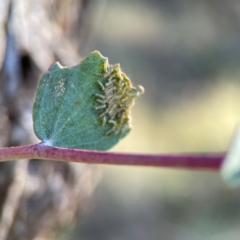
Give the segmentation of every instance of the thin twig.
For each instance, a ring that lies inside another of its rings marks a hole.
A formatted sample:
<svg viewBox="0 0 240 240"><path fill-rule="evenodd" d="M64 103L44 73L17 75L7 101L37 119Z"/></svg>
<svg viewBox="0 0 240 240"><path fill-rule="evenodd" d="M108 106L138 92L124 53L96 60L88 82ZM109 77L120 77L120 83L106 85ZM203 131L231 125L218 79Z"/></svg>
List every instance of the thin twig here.
<svg viewBox="0 0 240 240"><path fill-rule="evenodd" d="M5 148L0 148L0 162L3 161L23 159L36 159L53 160L69 162L80 162L94 164L128 165L139 166L166 167L176 168L193 169L219 170L226 153L209 153L163 154L141 154L119 153L108 152L89 150L84 150L64 148L45 146L47 145L41 144L35 144L15 147Z"/></svg>

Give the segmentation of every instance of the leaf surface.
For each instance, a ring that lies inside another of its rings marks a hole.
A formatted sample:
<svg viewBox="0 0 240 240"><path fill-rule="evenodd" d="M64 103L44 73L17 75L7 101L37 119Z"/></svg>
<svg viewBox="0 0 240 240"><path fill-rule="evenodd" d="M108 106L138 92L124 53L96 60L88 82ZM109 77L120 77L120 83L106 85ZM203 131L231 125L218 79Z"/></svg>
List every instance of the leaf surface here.
<svg viewBox="0 0 240 240"><path fill-rule="evenodd" d="M70 148L102 150L107 150L116 144L119 140L127 135L131 129L130 120L130 109L136 97L143 93L143 87L134 88L126 75L122 73L119 65L108 65L108 59L102 56L98 51L94 51L87 56L79 65L70 68L61 66L59 63L54 63L46 73L44 73L39 82L35 101L33 111L34 130L37 137L46 145Z"/></svg>

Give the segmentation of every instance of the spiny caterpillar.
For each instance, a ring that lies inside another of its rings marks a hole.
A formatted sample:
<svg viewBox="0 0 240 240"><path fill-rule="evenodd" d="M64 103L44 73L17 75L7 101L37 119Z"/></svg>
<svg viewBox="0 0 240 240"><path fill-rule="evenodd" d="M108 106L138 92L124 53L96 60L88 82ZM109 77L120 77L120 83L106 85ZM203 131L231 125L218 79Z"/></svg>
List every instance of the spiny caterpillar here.
<svg viewBox="0 0 240 240"><path fill-rule="evenodd" d="M141 86L136 87L138 88L133 87L129 78L125 74L121 72L120 66L119 64L113 65L109 65L107 59L104 64L104 71L102 75L104 79L103 82L98 81L97 83L102 94L94 94L97 105L95 109L98 113L101 120L101 125L104 126L107 124L111 127L106 133L106 135L113 135L122 134L126 130L130 128L131 117L130 116L130 109L134 102L134 100L144 92L144 88Z"/></svg>

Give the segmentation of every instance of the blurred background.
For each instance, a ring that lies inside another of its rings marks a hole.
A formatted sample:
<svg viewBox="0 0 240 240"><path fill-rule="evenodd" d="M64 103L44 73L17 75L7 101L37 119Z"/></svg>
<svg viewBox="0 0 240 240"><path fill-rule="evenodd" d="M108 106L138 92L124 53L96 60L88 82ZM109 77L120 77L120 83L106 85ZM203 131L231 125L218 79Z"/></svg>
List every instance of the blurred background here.
<svg viewBox="0 0 240 240"><path fill-rule="evenodd" d="M232 1L182 0L133 0L129 1L79 0L56 1L38 0L13 1L1 0L0 5L1 30L0 35L1 96L1 120L0 128L1 147L39 141L32 134L31 110L38 77L56 60L67 66L77 64L85 55L94 50L99 50L103 55L108 57L111 64L120 63L124 72L130 77L134 85L143 85L146 93L138 99L132 112L134 130L111 151L156 153L171 152L212 152L225 151L240 119L239 103L240 99L240 2L236 0ZM32 160L21 163L1 163L0 194L1 213L0 232L5 239L116 240L238 240L240 235L240 189L228 189L222 182L217 172L177 170L172 169L137 167L70 165ZM21 172L21 180L15 178L17 170ZM21 191L10 194L14 186ZM7 204L12 195L11 207ZM20 188L14 185L20 182Z"/></svg>

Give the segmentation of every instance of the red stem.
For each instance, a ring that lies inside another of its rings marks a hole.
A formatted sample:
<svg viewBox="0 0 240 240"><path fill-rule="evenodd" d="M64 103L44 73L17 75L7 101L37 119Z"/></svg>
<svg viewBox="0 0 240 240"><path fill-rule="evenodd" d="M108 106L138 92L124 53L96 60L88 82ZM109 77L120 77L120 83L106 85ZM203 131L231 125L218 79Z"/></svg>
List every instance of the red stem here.
<svg viewBox="0 0 240 240"><path fill-rule="evenodd" d="M226 153L210 153L166 154L141 154L119 153L107 152L88 150L69 149L67 148L50 147L40 143L41 144L36 144L21 146L5 148L0 148L0 162L2 161L24 159L38 159L53 160L69 162L77 162L101 164L129 165L138 166L145 166L168 167L176 168L195 169L219 170Z"/></svg>

